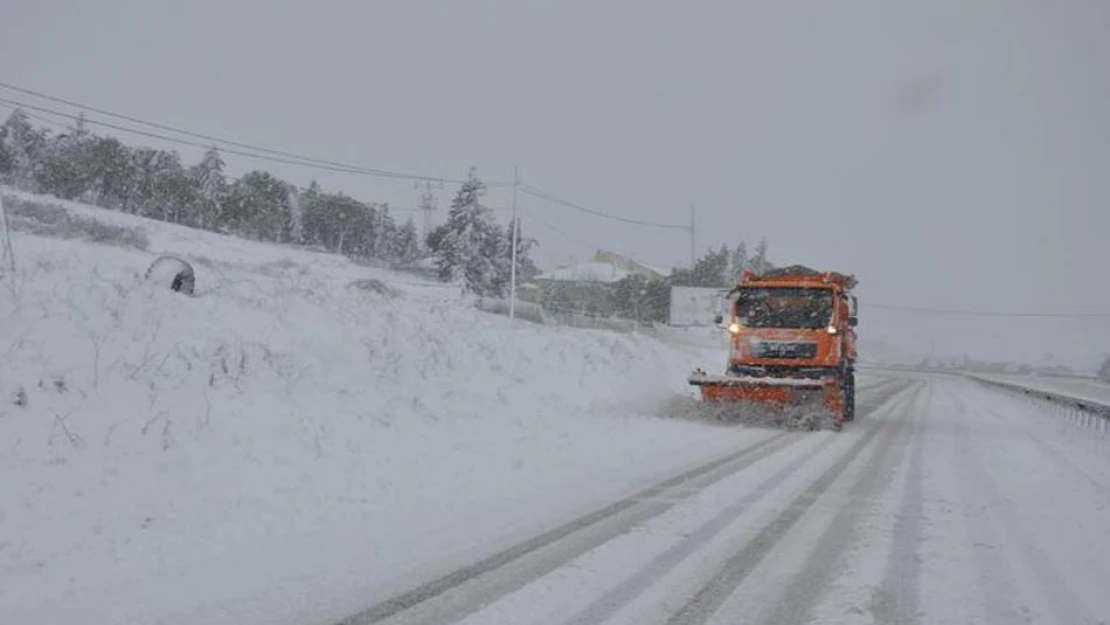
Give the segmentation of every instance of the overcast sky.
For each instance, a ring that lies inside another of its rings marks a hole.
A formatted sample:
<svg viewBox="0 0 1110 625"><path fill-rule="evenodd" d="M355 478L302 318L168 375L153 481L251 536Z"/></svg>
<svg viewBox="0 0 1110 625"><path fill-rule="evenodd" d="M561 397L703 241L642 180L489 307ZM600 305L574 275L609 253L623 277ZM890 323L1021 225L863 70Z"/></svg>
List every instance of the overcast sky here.
<svg viewBox="0 0 1110 625"><path fill-rule="evenodd" d="M761 1L587 0L391 0L288 2L253 0L4 0L0 5L0 80L132 115L271 147L373 167L459 177L473 164L486 178L506 180L518 164L526 182L591 207L656 222L686 223L697 205L697 248L769 237L773 260L855 272L867 299L891 304L1025 311L1110 309L1110 4L1104 0ZM523 196L525 228L541 240L540 259L546 263L588 256L595 245L624 251L663 267L688 263L689 237L682 231L655 231L606 222ZM259 165L301 185L316 177L327 187L404 208L417 204L412 183L317 172L227 157L236 173ZM489 203L508 207L509 197L496 191ZM559 234L529 215L536 215L565 233ZM441 191L443 207L454 190Z"/></svg>

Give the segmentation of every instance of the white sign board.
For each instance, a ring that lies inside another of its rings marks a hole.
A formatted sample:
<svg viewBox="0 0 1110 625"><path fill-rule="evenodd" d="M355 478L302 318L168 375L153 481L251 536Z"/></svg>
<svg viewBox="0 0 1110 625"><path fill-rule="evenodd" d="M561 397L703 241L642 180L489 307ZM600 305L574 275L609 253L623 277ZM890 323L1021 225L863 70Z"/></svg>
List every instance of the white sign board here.
<svg viewBox="0 0 1110 625"><path fill-rule="evenodd" d="M713 326L715 315L727 313L727 297L728 289L695 287L672 287L670 297L670 308L669 325L674 326Z"/></svg>

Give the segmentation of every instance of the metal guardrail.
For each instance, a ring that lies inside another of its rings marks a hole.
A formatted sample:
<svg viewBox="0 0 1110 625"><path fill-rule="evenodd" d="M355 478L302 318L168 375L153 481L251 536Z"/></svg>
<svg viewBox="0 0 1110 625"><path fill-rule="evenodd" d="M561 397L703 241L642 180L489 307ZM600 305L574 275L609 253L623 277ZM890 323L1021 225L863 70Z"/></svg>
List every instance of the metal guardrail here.
<svg viewBox="0 0 1110 625"><path fill-rule="evenodd" d="M1041 389L1030 388L1014 382L1009 382L980 377L969 373L966 377L985 385L1020 394L1030 398L1039 399L1066 408L1076 410L1101 418L1103 425L1110 422L1110 405L1084 398L1080 398L1063 393L1048 391Z"/></svg>
<svg viewBox="0 0 1110 625"><path fill-rule="evenodd" d="M856 369L868 369L882 371L933 373L960 375L1023 375L1019 372L995 371L973 368L931 367L925 367L918 365L879 363L867 361L859 361ZM1038 377L1044 379L1054 379L1099 381L1098 376L1087 374L1052 373L1039 371L1034 373Z"/></svg>
<svg viewBox="0 0 1110 625"><path fill-rule="evenodd" d="M1074 396L1063 392L1056 392L1025 386L1019 383L987 378L972 372L947 369L928 369L919 367L897 366L858 365L856 370L871 372L908 372L938 374L957 376L1032 399L1040 400L1070 411L1074 411L1088 418L1080 418L1079 421L1086 421L1089 426L1093 418L1100 429L1110 430L1110 404Z"/></svg>

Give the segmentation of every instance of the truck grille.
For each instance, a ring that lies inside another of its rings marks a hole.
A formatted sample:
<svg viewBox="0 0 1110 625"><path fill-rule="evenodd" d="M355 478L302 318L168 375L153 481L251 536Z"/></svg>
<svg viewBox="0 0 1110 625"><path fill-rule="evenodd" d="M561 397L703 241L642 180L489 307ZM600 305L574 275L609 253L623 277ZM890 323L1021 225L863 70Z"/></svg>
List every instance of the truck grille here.
<svg viewBox="0 0 1110 625"><path fill-rule="evenodd" d="M816 357L817 349L817 344L813 342L760 341L753 340L750 344L752 355L757 358L776 359L811 359Z"/></svg>

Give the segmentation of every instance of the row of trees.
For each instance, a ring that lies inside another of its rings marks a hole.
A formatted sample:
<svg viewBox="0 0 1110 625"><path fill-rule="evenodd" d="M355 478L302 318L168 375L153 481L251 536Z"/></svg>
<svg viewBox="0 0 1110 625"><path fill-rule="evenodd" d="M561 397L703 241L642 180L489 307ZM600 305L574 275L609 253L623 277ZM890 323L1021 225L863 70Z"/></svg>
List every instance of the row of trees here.
<svg viewBox="0 0 1110 625"><path fill-rule="evenodd" d="M759 273L775 267L769 260L767 239L761 239L749 254L747 243L741 242L731 249L726 243L716 250L710 250L696 260L692 268L674 268L671 274L662 280L650 280L638 275L628 276L617 283L613 291L613 307L617 314L644 322L668 322L670 308L670 287L675 286L714 288L727 288L735 284L746 269Z"/></svg>
<svg viewBox="0 0 1110 625"><path fill-rule="evenodd" d="M80 119L70 131L54 135L46 129L34 127L23 112L15 111L0 129L0 182L27 190L170 222L264 241L305 245L351 256L405 262L418 259L426 252L418 230L411 219L398 225L386 204L364 203L341 193L324 192L316 182L301 190L265 171L252 171L233 181L225 174L225 163L216 147L207 151L196 165L186 166L176 152L124 145L118 139L91 134Z"/></svg>
<svg viewBox="0 0 1110 625"><path fill-rule="evenodd" d="M487 188L473 169L455 197L447 221L423 240L411 218L399 226L385 204L364 203L344 194L326 192L314 181L303 190L264 171L251 171L232 181L225 173L225 163L216 147L209 149L195 166L185 166L176 152L128 146L111 137L99 136L89 132L80 118L71 130L57 135L32 125L25 114L17 109L0 129L0 182L19 188L184 225L237 235L261 241L305 245L358 258L407 263L429 256L436 256L441 280L458 282L465 291L485 296L507 295L511 269L512 229L497 224L491 210L480 202ZM527 255L536 242L520 235L517 247L519 272L524 280L539 272Z"/></svg>
<svg viewBox="0 0 1110 625"><path fill-rule="evenodd" d="M646 322L668 322L672 287L679 286L714 288L727 288L735 284L745 270L760 272L775 268L768 258L768 243L762 238L749 254L747 243L741 242L733 249L724 243L720 248L708 250L704 255L696 260L692 268L674 268L669 276L653 280L638 274L631 274L611 285L583 292L575 287L564 288L554 284L544 296L544 305L555 310L572 309L605 316L616 316Z"/></svg>
<svg viewBox="0 0 1110 625"><path fill-rule="evenodd" d="M750 255L746 243L741 242L731 249L726 242L718 249L709 251L696 261L692 269L675 268L669 279L674 286L722 288L730 286L737 281L746 269L758 273L774 268L768 258L768 242L761 238Z"/></svg>
<svg viewBox="0 0 1110 625"><path fill-rule="evenodd" d="M411 218L399 226L386 204L364 203L344 194L326 192L314 181L303 190L264 171L251 171L235 180L228 179L220 152L213 146L196 165L186 166L177 152L125 145L116 138L96 135L79 118L70 130L57 134L31 124L27 116L17 109L0 128L0 183L155 219L270 242L304 245L354 257L406 263L430 256L437 258L439 278L459 283L466 292L503 298L509 290L512 252L512 226L500 226L482 200L487 188L473 169L453 200L447 221L422 240ZM766 241L760 241L750 255L746 244L710 250L689 269L677 269L663 281L650 281L634 275L617 284L606 307L618 313L653 320L666 319L670 286L726 287L746 268L760 270L769 267ZM539 272L528 256L537 241L520 235L517 246L519 278L524 281Z"/></svg>

